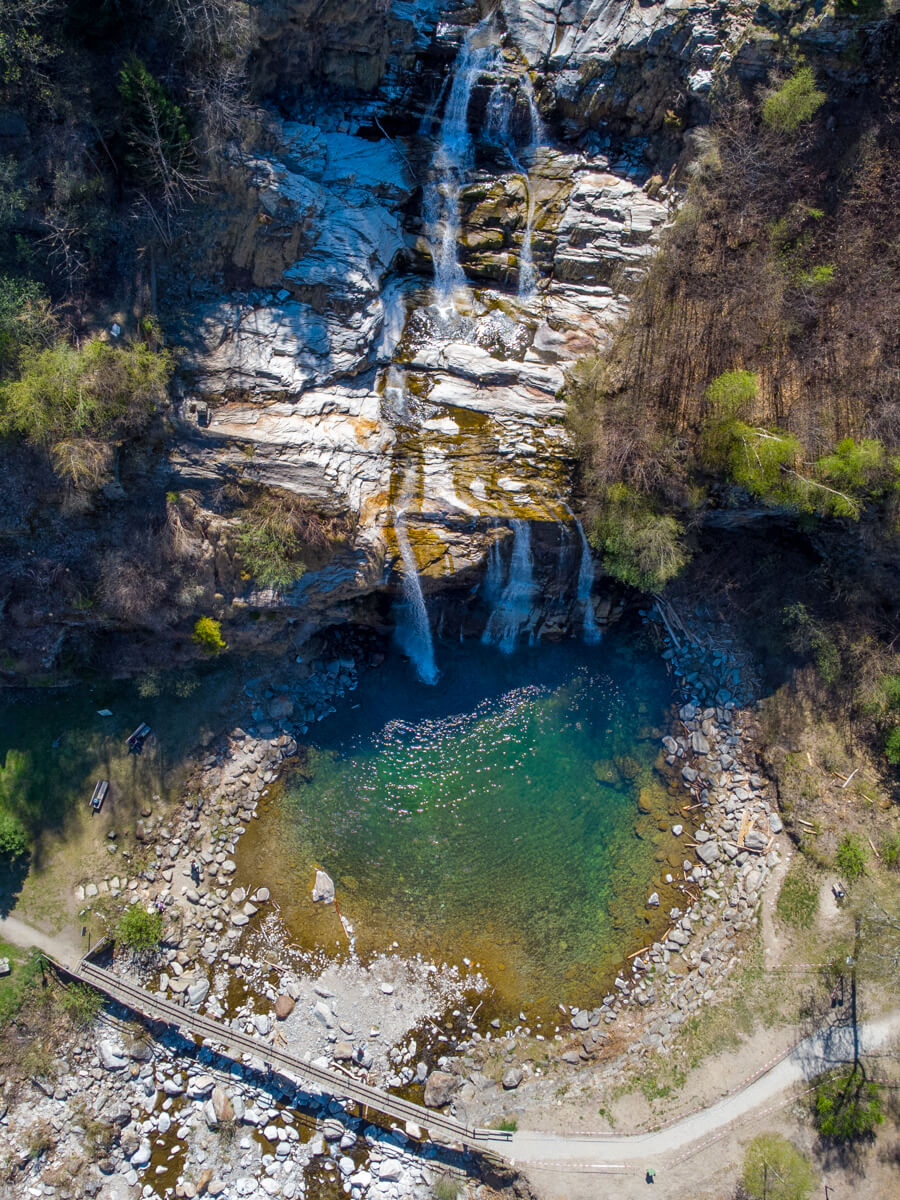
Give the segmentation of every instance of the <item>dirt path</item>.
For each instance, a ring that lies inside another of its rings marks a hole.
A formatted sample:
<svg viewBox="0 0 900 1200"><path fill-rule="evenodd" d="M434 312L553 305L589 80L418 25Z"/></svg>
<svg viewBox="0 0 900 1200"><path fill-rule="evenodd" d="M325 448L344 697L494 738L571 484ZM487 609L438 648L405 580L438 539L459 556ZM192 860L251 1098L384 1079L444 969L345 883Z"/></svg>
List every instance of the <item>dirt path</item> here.
<svg viewBox="0 0 900 1200"><path fill-rule="evenodd" d="M74 929L68 929L57 935L47 934L35 928L13 914L0 919L0 938L12 944L27 949L35 947L41 950L65 966L75 966L87 949L87 945L82 946L81 941Z"/></svg>
<svg viewBox="0 0 900 1200"><path fill-rule="evenodd" d="M692 1144L711 1138L732 1122L777 1099L790 1089L809 1080L828 1068L853 1059L853 1031L851 1026L828 1026L802 1041L783 1059L751 1083L700 1112L687 1117L661 1130L645 1134L571 1137L525 1131L515 1132L509 1144L508 1155L518 1166L563 1169L569 1166L578 1169L589 1164L599 1169L650 1162L660 1169ZM859 1030L860 1052L871 1053L900 1033L900 1014L899 1010L878 1021L861 1026Z"/></svg>

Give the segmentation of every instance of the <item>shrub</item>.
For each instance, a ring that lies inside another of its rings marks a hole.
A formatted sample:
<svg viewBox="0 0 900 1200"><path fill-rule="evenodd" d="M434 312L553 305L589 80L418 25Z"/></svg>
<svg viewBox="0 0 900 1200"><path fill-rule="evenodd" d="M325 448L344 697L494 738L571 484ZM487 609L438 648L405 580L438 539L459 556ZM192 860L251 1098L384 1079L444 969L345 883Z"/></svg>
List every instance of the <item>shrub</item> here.
<svg viewBox="0 0 900 1200"><path fill-rule="evenodd" d="M459 1194L459 1185L455 1179L448 1175L441 1175L434 1181L433 1188L433 1195L436 1200L456 1200Z"/></svg>
<svg viewBox="0 0 900 1200"><path fill-rule="evenodd" d="M99 1014L103 1006L104 1001L103 996L99 992L87 985L76 983L60 992L60 1003L63 1010L77 1026L84 1027L90 1026Z"/></svg>
<svg viewBox="0 0 900 1200"><path fill-rule="evenodd" d="M836 1143L851 1142L871 1135L884 1120L879 1087L866 1079L858 1065L819 1079L814 1090L813 1116L817 1129L823 1138Z"/></svg>
<svg viewBox="0 0 900 1200"><path fill-rule="evenodd" d="M900 832L895 832L888 835L883 839L881 852L883 861L888 868L897 868L900 864Z"/></svg>
<svg viewBox="0 0 900 1200"><path fill-rule="evenodd" d="M885 753L888 760L892 765L896 765L900 764L900 726L895 726L886 733L885 740Z"/></svg>
<svg viewBox="0 0 900 1200"><path fill-rule="evenodd" d="M794 133L815 114L827 98L826 94L816 88L812 69L807 66L801 66L775 90L768 94L762 106L762 119L765 125L781 133Z"/></svg>
<svg viewBox="0 0 900 1200"><path fill-rule="evenodd" d="M803 861L795 861L787 873L778 897L776 908L778 915L785 923L800 928L807 928L812 925L818 910L818 880Z"/></svg>
<svg viewBox="0 0 900 1200"><path fill-rule="evenodd" d="M807 1158L799 1152L789 1140L776 1133L760 1134L752 1140L745 1154L742 1181L747 1194L755 1200L808 1200L818 1182L816 1173Z"/></svg>
<svg viewBox="0 0 900 1200"><path fill-rule="evenodd" d="M164 84L153 77L141 59L133 54L120 71L118 90L122 103L122 117L128 149L126 161L139 180L161 190L171 199L187 181L187 174L193 159L190 130L185 115Z"/></svg>
<svg viewBox="0 0 900 1200"><path fill-rule="evenodd" d="M0 385L0 432L18 433L34 443L50 446L71 439L114 439L139 430L155 407L163 402L172 368L171 356L166 351L154 352L141 342L121 349L96 339L76 348L63 341L49 348L24 352L20 377Z"/></svg>
<svg viewBox="0 0 900 1200"><path fill-rule="evenodd" d="M30 280L0 275L0 377L14 368L22 352L27 348L43 344L51 337L54 324L48 299L38 284Z"/></svg>
<svg viewBox="0 0 900 1200"><path fill-rule="evenodd" d="M153 950L160 944L162 936L163 918L161 913L154 911L148 911L139 903L134 903L123 912L115 927L114 934L115 940L134 952L140 954Z"/></svg>
<svg viewBox="0 0 900 1200"><path fill-rule="evenodd" d="M208 617L200 617L195 624L191 640L209 654L216 654L223 650L227 649L227 645L222 637L220 622Z"/></svg>
<svg viewBox="0 0 900 1200"><path fill-rule="evenodd" d="M246 571L262 587L283 590L301 577L305 570L302 555L307 548L324 546L338 534L337 523L324 520L298 498L284 493L275 493L259 499L242 515L237 543Z"/></svg>
<svg viewBox="0 0 900 1200"><path fill-rule="evenodd" d="M18 818L10 812L0 809L0 859L11 860L21 857L29 852L30 844L28 833Z"/></svg>
<svg viewBox="0 0 900 1200"><path fill-rule="evenodd" d="M756 374L747 370L731 370L721 374L708 386L706 394L707 400L719 414L736 415L757 396L758 380Z"/></svg>
<svg viewBox="0 0 900 1200"><path fill-rule="evenodd" d="M786 607L783 613L784 624L787 628L789 645L798 653L811 654L817 669L824 682L829 685L834 684L841 675L842 667L841 658L837 645L826 629L811 616L804 604L798 602Z"/></svg>
<svg viewBox="0 0 900 1200"><path fill-rule="evenodd" d="M497 1130L504 1132L516 1132L518 1129L518 1121L514 1118L502 1118L497 1124Z"/></svg>
<svg viewBox="0 0 900 1200"><path fill-rule="evenodd" d="M658 512L650 499L622 484L613 484L606 492L603 503L590 531L590 542L604 554L604 566L612 576L629 585L646 592L658 591L683 568L689 557L681 541L682 525L672 516Z"/></svg>
<svg viewBox="0 0 900 1200"><path fill-rule="evenodd" d="M852 834L846 834L840 842L835 859L835 863L842 876L850 881L858 879L864 874L868 855L860 838Z"/></svg>
<svg viewBox="0 0 900 1200"><path fill-rule="evenodd" d="M791 472L800 455L800 443L794 435L779 430L752 426L725 410L705 425L701 441L701 457L707 466L724 470L731 482L770 502L795 507L800 501L796 478Z"/></svg>
<svg viewBox="0 0 900 1200"><path fill-rule="evenodd" d="M884 470L886 458L883 444L875 439L863 439L857 442L851 437L840 441L832 453L819 459L816 464L816 470L823 478L837 486L859 490L875 486Z"/></svg>

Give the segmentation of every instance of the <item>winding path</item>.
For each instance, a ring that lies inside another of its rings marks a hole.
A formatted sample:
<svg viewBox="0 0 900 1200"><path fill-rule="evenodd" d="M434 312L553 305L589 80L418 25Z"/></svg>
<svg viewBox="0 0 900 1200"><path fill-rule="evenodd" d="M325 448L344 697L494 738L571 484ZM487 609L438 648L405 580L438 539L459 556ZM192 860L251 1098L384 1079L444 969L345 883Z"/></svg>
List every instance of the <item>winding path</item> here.
<svg viewBox="0 0 900 1200"><path fill-rule="evenodd" d="M566 1136L522 1131L514 1133L507 1151L510 1160L520 1167L543 1166L559 1169L580 1164L611 1167L676 1155L692 1144L710 1139L734 1121L773 1101L831 1067L854 1059L854 1033L851 1025L824 1027L800 1042L782 1059L750 1083L706 1108L657 1131L633 1135ZM881 1019L858 1027L859 1052L870 1054L884 1047L892 1036L900 1035L900 1013L900 1009Z"/></svg>
<svg viewBox="0 0 900 1200"><path fill-rule="evenodd" d="M564 1171L582 1169L615 1170L664 1158L670 1162L720 1135L730 1124L783 1097L799 1085L806 1084L822 1071L854 1059L854 1031L850 1023L823 1027L793 1047L790 1052L756 1078L706 1108L657 1131L638 1134L567 1136L523 1130L515 1132L502 1149L513 1165L527 1169ZM26 948L37 947L79 974L80 952L70 937L46 935L13 915L0 920L0 937ZM900 1037L900 1009L878 1020L860 1025L856 1033L859 1054L873 1054L887 1045L893 1037ZM501 1148L485 1130L478 1130L475 1137L466 1138L470 1145L497 1151ZM447 1126L446 1133L460 1133L456 1122L429 1112L430 1123ZM111 991L105 972L89 967L83 970L83 978L94 972L93 982ZM185 1024L185 1011L178 1009L167 1015L177 1023ZM347 1085L323 1071L320 1083ZM262 1049L257 1042L246 1048L259 1055ZM193 1017L195 1024L214 1025L204 1018ZM144 1000L139 989L131 988L135 999ZM268 1048L268 1057L278 1059L282 1056ZM200 1033L222 1033L217 1027Z"/></svg>

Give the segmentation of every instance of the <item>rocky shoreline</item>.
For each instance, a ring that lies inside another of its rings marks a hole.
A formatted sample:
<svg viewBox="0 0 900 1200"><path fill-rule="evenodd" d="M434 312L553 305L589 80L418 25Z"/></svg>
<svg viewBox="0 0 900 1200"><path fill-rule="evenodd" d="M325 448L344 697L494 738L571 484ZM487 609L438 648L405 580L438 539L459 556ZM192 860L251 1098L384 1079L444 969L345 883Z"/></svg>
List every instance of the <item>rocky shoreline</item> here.
<svg viewBox="0 0 900 1200"><path fill-rule="evenodd" d="M496 1116L499 1099L515 1091L517 1112L549 1070L534 1066L534 1046L542 1041L556 1060L548 1073L578 1070L607 1057L610 1035L628 1039L624 1066L652 1052L667 1053L685 1019L715 997L756 923L762 887L779 857L772 844L781 827L769 786L757 770L751 747L750 668L708 632L691 640L677 634L655 608L644 617L657 628L681 694L677 727L661 739L667 769L680 775L687 801L683 821L672 828L685 853L680 869L667 872L660 887L681 889L687 903L671 909L667 935L633 955L598 1008L563 1010L556 1029L536 1038L525 1020L505 1031L497 1018L479 1030L475 997L490 985L474 968L469 972L388 952L366 965L304 954L290 947L286 929L264 883L251 889L234 886L236 846L282 769L299 754L295 735L334 710L335 702L358 686L359 667L348 653L308 663L306 679L292 694L256 683L246 688L252 719L206 753L189 782L179 823L145 813L134 832L150 859L131 879L120 873L78 885L86 911L103 896L162 907L167 919L164 951L151 971L117 955L116 967L167 998L217 1017L266 1042L289 1046L307 1058L391 1087L424 1085L424 1102L465 1118ZM442 1167L400 1130L388 1134L350 1118L337 1100L312 1096L296 1081L268 1080L260 1076L262 1060L229 1066L206 1047L197 1052L174 1041L130 1037L104 1023L94 1039L71 1051L53 1094L29 1116L58 1122L75 1096L96 1119L111 1120L116 1135L105 1156L89 1168L84 1194L114 1198L166 1196L303 1196L311 1173L330 1179L354 1200L392 1200L429 1194ZM488 1058L501 1057L503 1071L493 1080L479 1071ZM48 1169L38 1161L22 1168L22 1177L37 1183ZM4 1119L8 1130L20 1128L22 1109ZM66 1136L79 1142L78 1125Z"/></svg>

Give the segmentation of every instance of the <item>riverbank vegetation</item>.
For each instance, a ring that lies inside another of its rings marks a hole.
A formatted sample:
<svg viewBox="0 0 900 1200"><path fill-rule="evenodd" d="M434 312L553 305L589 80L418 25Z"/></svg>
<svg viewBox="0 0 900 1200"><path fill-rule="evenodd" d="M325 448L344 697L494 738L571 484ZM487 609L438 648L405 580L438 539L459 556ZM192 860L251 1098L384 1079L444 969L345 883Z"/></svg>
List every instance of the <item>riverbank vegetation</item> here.
<svg viewBox="0 0 900 1200"><path fill-rule="evenodd" d="M861 21L851 44L856 77L826 69L825 59L788 57L767 82L744 86L722 80L712 95L713 122L697 143L698 154L682 175L685 186L676 215L607 353L581 363L570 387L570 424L580 448L589 535L612 576L648 592L672 585L696 553L702 560L683 592L707 588L712 539L731 564L731 579L713 568L724 601L742 595L745 621L774 668L769 682L778 689L803 662L815 669L803 684L811 704L850 724L850 739L870 746L885 769L900 763L900 662L894 642L900 539L900 198L891 167L900 151L900 89L894 68L900 40L897 22L871 27ZM737 561L722 544L758 523L761 558ZM788 570L764 544L766 527L798 564ZM749 572L752 589L738 580Z"/></svg>
<svg viewBox="0 0 900 1200"><path fill-rule="evenodd" d="M891 178L900 142L897 81L892 66L900 40L897 28L874 31L861 26L853 45L867 85L833 83L815 63L785 60L781 79L751 90L722 82L713 102L714 117L673 222L607 354L583 363L572 385L570 410L593 512L593 540L606 554L610 572L627 582L662 587L687 555L686 529L703 511L757 506L791 513L797 521L865 522L885 542L896 540L900 503L900 381L898 350L900 200ZM636 509L654 533L649 557L626 536L617 537Z"/></svg>

